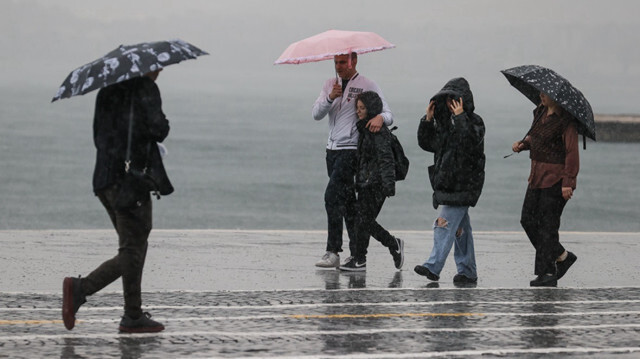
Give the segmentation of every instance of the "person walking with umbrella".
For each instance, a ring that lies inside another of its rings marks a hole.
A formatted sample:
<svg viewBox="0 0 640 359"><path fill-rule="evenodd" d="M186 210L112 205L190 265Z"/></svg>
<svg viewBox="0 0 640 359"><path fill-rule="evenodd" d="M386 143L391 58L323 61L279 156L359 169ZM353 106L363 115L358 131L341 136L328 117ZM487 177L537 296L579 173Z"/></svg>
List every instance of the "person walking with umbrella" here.
<svg viewBox="0 0 640 359"><path fill-rule="evenodd" d="M164 330L164 326L151 318L150 314L142 311L141 281L148 245L148 239L152 226L152 206L150 191L165 195L172 193L173 189L163 165L159 145L168 135L170 129L169 122L162 110L162 102L159 89L155 82L163 67L208 54L190 44L180 40L172 40L121 46L104 56L71 72L59 89L52 101L84 94L100 88L96 100L93 128L94 143L97 151L93 180L93 190L106 210L118 235L118 248L117 255L101 264L85 278L66 277L63 281L63 293L62 314L64 326L69 330L74 329L77 311L87 298L122 277L124 303L124 314L119 325L120 332L137 333L158 332Z"/></svg>
<svg viewBox="0 0 640 359"><path fill-rule="evenodd" d="M567 272L577 259L575 254L566 250L559 240L560 219L566 204L572 197L576 188L579 169L578 133L596 140L595 125L592 108L583 94L566 79L550 69L536 65L523 65L501 71L510 83L536 105L533 114L533 124L522 140L515 141L512 145L512 152L517 153L528 150L531 161L531 168L521 214L521 224L536 252L534 269L535 279L530 282L530 286L555 287L557 283Z"/></svg>
<svg viewBox="0 0 640 359"><path fill-rule="evenodd" d="M521 224L536 251L534 272L537 277L529 283L532 286L556 287L559 280L578 258L574 253L566 251L559 240L560 219L566 203L572 198L576 185L579 166L578 134L574 118L545 93L540 92L540 104L534 111L533 125L525 139L513 142L512 149L516 153L526 150L530 150L531 169L521 215Z"/></svg>
<svg viewBox="0 0 640 359"><path fill-rule="evenodd" d="M355 101L357 96L366 91L374 91L379 95L382 101L382 111L368 122L367 130L375 133L380 131L383 125L390 126L393 122L393 116L378 85L374 82L359 74L356 69L358 58L356 51L345 55L335 55L334 62L337 77L328 79L325 83L312 109L312 116L318 122L329 115L329 134L326 149L326 163L329 180L325 193L325 206L328 223L328 232L326 252L320 260L316 263L316 267L325 268L337 268L340 264L339 254L342 250L342 243L343 221L345 222L350 240L349 246L351 255L345 262L349 261L355 254L356 235L355 230L355 186L354 179L357 167L357 150L359 134L356 124L358 120L356 113Z"/></svg>
<svg viewBox="0 0 640 359"><path fill-rule="evenodd" d="M118 329L124 332L158 332L164 330L164 325L151 319L149 313L143 313L141 306L141 281L152 223L152 204L149 192L136 194L139 199L132 207L121 208L117 203L125 176L123 162L128 142L128 119L130 108L133 107L135 121L131 153L133 159L147 157L147 148L158 152L157 142L162 142L169 134L169 123L162 111L160 93L155 82L160 70L103 88L97 94L94 121L94 140L97 150L97 156L93 180L93 189L106 210L118 234L119 240L118 254L99 266L85 278L65 278L63 284L63 307L74 306L63 318L68 329L72 329L78 307L85 302L85 298L99 291L122 276L124 296L124 313Z"/></svg>
<svg viewBox="0 0 640 359"><path fill-rule="evenodd" d="M327 215L328 229L326 252L315 266L322 268L337 268L340 264L339 254L342 250L343 220L346 225L350 241L349 246L351 255L344 263L348 262L355 252L354 204L355 200L354 179L356 168L356 151L359 134L356 126L357 118L354 103L357 95L366 91L373 91L379 94L383 103L382 113L374 117L368 126L368 130L375 133L379 131L384 123L388 126L393 123L393 116L377 84L361 75L356 70L359 54L395 48L395 46L374 32L329 30L290 44L273 64L298 64L328 60L334 60L336 76L326 81L312 109L312 116L317 122L329 116L329 138L327 143L326 163L329 182L325 191L325 207Z"/></svg>

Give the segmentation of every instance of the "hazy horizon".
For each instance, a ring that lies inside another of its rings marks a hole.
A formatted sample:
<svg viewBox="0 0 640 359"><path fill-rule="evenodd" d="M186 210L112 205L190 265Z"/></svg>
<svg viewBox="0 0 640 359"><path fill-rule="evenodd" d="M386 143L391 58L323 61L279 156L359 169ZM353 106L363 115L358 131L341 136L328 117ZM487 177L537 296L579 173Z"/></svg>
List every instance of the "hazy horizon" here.
<svg viewBox="0 0 640 359"><path fill-rule="evenodd" d="M636 100L640 95L640 50L636 45L640 39L640 23L637 19L640 3L633 1L545 1L529 2L508 0L396 1L329 1L308 3L290 0L260 1L127 1L117 0L108 2L69 0L52 2L41 0L10 0L2 3L0 28L4 34L0 41L2 67L0 73L5 87L36 86L51 89L51 97L71 70L103 55L119 45L173 38L180 38L202 48L212 54L170 69L162 74L162 87L241 96L271 93L274 99L285 100L295 93L315 97L323 80L332 75L332 63L326 62L298 65L272 65L290 43L329 29L374 31L396 45L395 49L363 55L357 70L379 83L393 108L394 100L407 100L421 105L451 77L463 76L468 79L479 101L517 107L530 105L502 77L499 70L523 64L536 64L552 68L567 78L586 95L596 113L640 113ZM300 106L307 112L313 97Z"/></svg>

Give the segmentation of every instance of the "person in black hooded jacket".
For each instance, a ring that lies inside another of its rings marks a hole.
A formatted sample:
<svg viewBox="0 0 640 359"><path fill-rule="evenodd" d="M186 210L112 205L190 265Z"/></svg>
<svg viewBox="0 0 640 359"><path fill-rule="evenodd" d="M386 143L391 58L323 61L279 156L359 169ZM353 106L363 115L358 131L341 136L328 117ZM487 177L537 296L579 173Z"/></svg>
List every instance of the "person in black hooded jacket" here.
<svg viewBox="0 0 640 359"><path fill-rule="evenodd" d="M433 204L435 209L440 208L440 213L434 224L434 245L430 256L424 264L415 267L415 272L437 282L451 248L455 244L454 256L458 273L454 278L454 283L477 283L477 275L472 232L468 209L476 205L482 191L485 176L484 169L485 165L484 142L485 127L482 118L474 112L473 96L468 83L464 78L453 78L430 100L426 115L421 118L418 130L418 143L423 150L434 153L434 164L428 168L429 176L433 192Z"/></svg>
<svg viewBox="0 0 640 359"><path fill-rule="evenodd" d="M382 112L383 102L379 95L373 91L366 91L357 96L355 103L358 120L356 125L360 134L358 142L357 153L356 188L357 193L356 208L356 243L353 257L338 268L345 271L366 271L366 256L370 237L372 236L388 248L393 258L395 267L401 269L404 259L404 241L393 236L378 223L376 219L381 210L386 198L395 195L395 163L391 145L391 132L384 123L378 132L370 132L370 120Z"/></svg>

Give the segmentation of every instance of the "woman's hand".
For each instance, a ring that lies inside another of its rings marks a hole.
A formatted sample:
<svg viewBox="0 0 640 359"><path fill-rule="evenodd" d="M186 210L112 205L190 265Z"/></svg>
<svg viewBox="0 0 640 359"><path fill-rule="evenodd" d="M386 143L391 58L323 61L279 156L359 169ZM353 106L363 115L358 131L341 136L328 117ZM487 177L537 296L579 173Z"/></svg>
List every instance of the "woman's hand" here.
<svg viewBox="0 0 640 359"><path fill-rule="evenodd" d="M512 151L517 153L521 152L524 148L524 143L521 141L517 141L513 143L512 147Z"/></svg>
<svg viewBox="0 0 640 359"><path fill-rule="evenodd" d="M460 96L459 100L451 99L451 100L448 104L450 110L453 114L457 116L464 112L463 105L463 101L461 97Z"/></svg>
<svg viewBox="0 0 640 359"><path fill-rule="evenodd" d="M567 201L570 199L571 199L573 193L573 189L570 187L562 187L562 194L563 198Z"/></svg>
<svg viewBox="0 0 640 359"><path fill-rule="evenodd" d="M434 117L435 107L435 101L431 100L427 108L426 115L426 121L428 122L432 121Z"/></svg>

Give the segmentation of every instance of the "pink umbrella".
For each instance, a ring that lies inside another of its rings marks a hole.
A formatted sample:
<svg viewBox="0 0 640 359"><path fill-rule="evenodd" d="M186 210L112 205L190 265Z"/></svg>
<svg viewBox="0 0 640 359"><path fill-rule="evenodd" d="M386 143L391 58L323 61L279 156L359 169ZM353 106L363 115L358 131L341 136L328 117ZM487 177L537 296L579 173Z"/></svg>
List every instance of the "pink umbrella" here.
<svg viewBox="0 0 640 359"><path fill-rule="evenodd" d="M330 30L314 36L301 40L290 45L275 62L274 64L298 64L332 59L337 55L349 54L353 52L360 54L392 48L396 47L380 36L372 32Z"/></svg>

